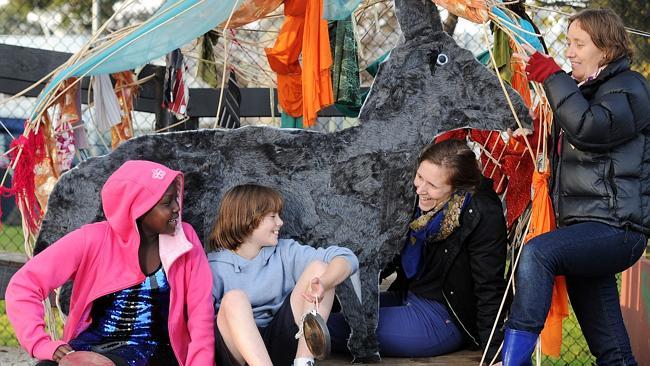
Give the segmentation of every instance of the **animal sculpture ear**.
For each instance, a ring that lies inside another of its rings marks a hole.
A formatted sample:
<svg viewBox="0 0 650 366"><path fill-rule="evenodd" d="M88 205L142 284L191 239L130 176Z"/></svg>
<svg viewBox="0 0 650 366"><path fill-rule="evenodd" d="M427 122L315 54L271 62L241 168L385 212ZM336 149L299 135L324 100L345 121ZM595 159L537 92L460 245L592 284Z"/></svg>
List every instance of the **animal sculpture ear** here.
<svg viewBox="0 0 650 366"><path fill-rule="evenodd" d="M395 11L403 34L406 40L414 39L419 35L423 33L430 32L434 33L443 31L441 20L438 10L431 0L395 0ZM431 14L431 17L423 17L422 14Z"/></svg>

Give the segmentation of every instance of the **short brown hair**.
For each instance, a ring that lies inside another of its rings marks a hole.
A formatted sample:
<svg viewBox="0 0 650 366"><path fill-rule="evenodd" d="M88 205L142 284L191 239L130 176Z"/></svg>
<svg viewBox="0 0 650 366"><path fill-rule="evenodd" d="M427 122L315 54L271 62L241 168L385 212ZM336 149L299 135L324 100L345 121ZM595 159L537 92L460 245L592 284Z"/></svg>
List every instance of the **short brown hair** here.
<svg viewBox="0 0 650 366"><path fill-rule="evenodd" d="M236 250L244 241L259 225L261 221L266 214L275 212L280 213L283 207L283 198L277 190L269 187L253 184L246 184L233 187L226 193L221 201L217 215L208 242L208 250L212 251L225 249Z"/></svg>
<svg viewBox="0 0 650 366"><path fill-rule="evenodd" d="M629 38L622 20L613 10L606 8L600 9L585 9L573 15L569 18L569 27L574 21L578 21L581 29L588 33L597 48L605 53L605 59L598 65L602 66L624 56L632 59L633 53L630 44Z"/></svg>
<svg viewBox="0 0 650 366"><path fill-rule="evenodd" d="M444 167L449 170L449 184L455 189L459 189L474 192L479 185L482 175L475 154L463 141L454 139L449 139L438 143L433 143L424 148L420 155L418 165L424 161L428 161L434 164Z"/></svg>

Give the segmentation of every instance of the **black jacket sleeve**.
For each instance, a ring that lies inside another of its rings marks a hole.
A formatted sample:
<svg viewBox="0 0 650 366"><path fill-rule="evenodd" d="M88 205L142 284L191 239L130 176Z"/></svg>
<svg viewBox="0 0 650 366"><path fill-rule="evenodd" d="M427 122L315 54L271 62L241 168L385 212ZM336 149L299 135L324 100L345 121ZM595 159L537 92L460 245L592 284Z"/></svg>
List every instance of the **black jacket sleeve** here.
<svg viewBox="0 0 650 366"><path fill-rule="evenodd" d="M624 73L609 80L599 88L592 100L587 100L573 79L563 71L552 75L543 84L550 104L554 112L555 120L565 132L569 141L577 148L581 150L604 151L626 142L638 135L648 124L650 120L647 116L635 116L632 104L639 100L640 94L647 94L647 89L642 81L638 80L634 73Z"/></svg>

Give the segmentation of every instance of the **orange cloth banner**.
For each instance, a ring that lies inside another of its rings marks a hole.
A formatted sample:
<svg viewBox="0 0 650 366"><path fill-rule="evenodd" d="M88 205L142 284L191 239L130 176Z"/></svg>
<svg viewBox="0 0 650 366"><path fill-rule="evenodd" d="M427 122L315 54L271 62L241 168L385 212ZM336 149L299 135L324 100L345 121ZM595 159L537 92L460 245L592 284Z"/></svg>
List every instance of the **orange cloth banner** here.
<svg viewBox="0 0 650 366"><path fill-rule="evenodd" d="M332 64L327 21L323 19L323 7L322 0L287 0L284 4L285 19L273 49L265 49L271 69L277 73L279 103L285 112L294 117L304 116L303 126L309 127L315 124L318 110L334 103L330 69ZM302 52L302 69L299 61Z"/></svg>
<svg viewBox="0 0 650 366"><path fill-rule="evenodd" d="M541 340L542 352L547 355L559 358L562 344L562 320L569 315L567 290L564 276L556 276L552 296L550 309L543 329L540 336ZM532 178L533 195L532 206L531 221L528 234L525 239L525 242L541 234L551 231L556 228L555 218L548 188L548 181L550 174L548 171L542 173L535 171Z"/></svg>
<svg viewBox="0 0 650 366"><path fill-rule="evenodd" d="M482 0L433 0L437 5L441 6L453 14L466 19L475 23L482 24L489 20L489 16L486 1Z"/></svg>
<svg viewBox="0 0 650 366"><path fill-rule="evenodd" d="M119 104L122 111L122 117L121 122L111 128L112 150L116 149L119 145L133 137L133 129L132 114L134 99L138 95L139 87L136 75L131 71L123 71L112 75L115 80L115 89Z"/></svg>

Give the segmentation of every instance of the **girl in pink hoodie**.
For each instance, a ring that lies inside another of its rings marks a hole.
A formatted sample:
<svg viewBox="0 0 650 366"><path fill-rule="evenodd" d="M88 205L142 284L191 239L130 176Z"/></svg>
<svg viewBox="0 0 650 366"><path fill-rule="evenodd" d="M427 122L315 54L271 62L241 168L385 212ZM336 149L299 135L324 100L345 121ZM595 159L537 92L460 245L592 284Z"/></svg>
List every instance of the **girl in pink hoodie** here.
<svg viewBox="0 0 650 366"><path fill-rule="evenodd" d="M214 310L211 293L212 277L202 246L194 230L189 224L181 222L183 187L183 174L150 161L127 161L111 175L103 187L101 194L106 221L89 224L69 233L27 262L11 279L6 292L6 311L21 344L32 356L42 361L37 365L54 365L73 351L91 351L118 366L173 365L193 365L206 366L214 364ZM70 309L64 328L63 340L52 340L45 330L43 301L52 290L73 279Z"/></svg>

